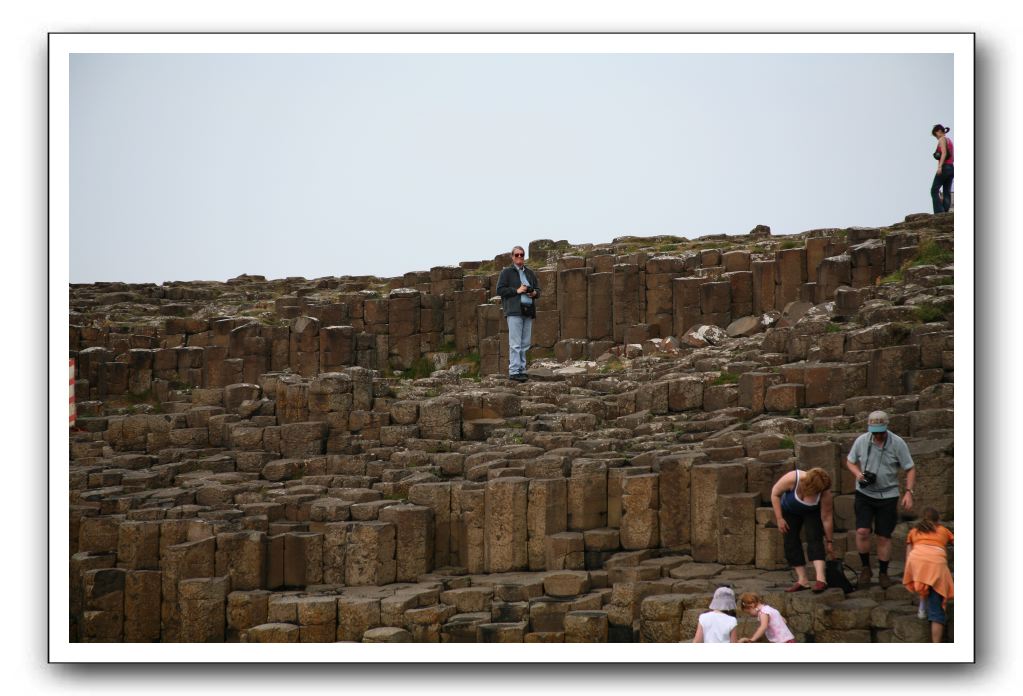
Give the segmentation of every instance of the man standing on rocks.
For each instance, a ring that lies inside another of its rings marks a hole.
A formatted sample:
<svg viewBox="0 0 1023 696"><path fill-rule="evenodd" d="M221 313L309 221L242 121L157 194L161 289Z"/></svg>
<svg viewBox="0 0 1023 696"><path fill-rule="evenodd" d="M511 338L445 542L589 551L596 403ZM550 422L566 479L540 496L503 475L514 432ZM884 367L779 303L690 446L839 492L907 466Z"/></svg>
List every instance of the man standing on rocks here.
<svg viewBox="0 0 1023 696"><path fill-rule="evenodd" d="M868 415L868 432L859 436L851 448L846 465L857 481L854 504L857 548L863 567L859 577L860 587L865 587L873 579L869 556L872 529L877 538L877 555L879 562L879 585L886 590L892 583L887 573L891 552L891 536L896 524L899 499L898 469L907 470L906 489L900 504L908 511L912 508L916 473L909 449L904 440L888 430L889 416L885 411L874 411Z"/></svg>
<svg viewBox="0 0 1023 696"><path fill-rule="evenodd" d="M525 373L526 367L526 353L531 344L532 324L535 314L535 301L540 291L536 274L525 265L525 250L520 246L515 246L512 251L513 265L503 269L499 277L497 292L502 299L502 307L508 323L509 333L509 378L523 383L528 379Z"/></svg>

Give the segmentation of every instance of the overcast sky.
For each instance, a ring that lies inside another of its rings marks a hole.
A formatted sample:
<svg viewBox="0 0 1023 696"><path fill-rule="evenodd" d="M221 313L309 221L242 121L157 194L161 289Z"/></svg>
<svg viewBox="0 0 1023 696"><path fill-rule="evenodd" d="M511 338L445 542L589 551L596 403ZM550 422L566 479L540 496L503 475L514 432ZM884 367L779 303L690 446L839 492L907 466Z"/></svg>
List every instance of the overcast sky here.
<svg viewBox="0 0 1023 696"><path fill-rule="evenodd" d="M624 235L744 234L759 223L782 235L816 228L891 224L914 212L930 212L929 185L934 172L932 124L953 125L952 55L449 54L385 55L74 54L70 64L70 282L224 280L246 272L268 276L394 275L493 256L539 238L599 243Z"/></svg>

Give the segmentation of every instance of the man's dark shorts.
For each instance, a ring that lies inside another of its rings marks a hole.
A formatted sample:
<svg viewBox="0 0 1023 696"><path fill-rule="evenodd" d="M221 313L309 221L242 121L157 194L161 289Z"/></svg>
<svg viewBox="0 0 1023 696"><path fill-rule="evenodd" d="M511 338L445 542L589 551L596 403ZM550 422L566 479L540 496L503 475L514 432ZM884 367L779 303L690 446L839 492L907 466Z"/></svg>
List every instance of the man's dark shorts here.
<svg viewBox="0 0 1023 696"><path fill-rule="evenodd" d="M891 538L897 522L897 510L898 498L876 499L865 495L857 490L854 501L855 523L857 529L872 529L875 534L882 537Z"/></svg>

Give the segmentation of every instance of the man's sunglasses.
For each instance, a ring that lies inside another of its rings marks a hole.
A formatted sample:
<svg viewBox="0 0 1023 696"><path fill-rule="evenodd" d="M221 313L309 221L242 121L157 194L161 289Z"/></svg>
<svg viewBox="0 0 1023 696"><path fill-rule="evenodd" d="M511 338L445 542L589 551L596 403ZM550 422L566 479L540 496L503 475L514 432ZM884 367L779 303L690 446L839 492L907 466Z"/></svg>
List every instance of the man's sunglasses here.
<svg viewBox="0 0 1023 696"><path fill-rule="evenodd" d="M524 254L522 253L515 253L514 252L513 257L524 257Z"/></svg>

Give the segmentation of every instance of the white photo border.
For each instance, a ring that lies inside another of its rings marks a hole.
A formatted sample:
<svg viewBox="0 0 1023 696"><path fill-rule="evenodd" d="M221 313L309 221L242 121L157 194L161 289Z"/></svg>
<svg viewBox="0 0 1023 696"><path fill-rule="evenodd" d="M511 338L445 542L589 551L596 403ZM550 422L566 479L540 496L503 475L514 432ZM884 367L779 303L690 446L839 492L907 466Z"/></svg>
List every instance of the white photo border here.
<svg viewBox="0 0 1023 696"><path fill-rule="evenodd" d="M975 186L974 34L968 33L479 33L54 33L49 36L49 473L49 661L56 662L147 663L174 662L328 662L473 663L477 662L638 663L734 662L745 663L804 662L839 663L966 663L975 662L974 413L974 262ZM676 644L459 644L457 650L448 644L380 644L342 643L282 645L228 644L89 644L68 642L69 528L66 421L66 335L69 309L69 202L70 56L76 53L304 53L544 53L871 54L942 53L954 56L954 96L957 154L956 191L958 213L955 232L957 267L955 302L960 328L955 337L955 432L962 445L954 475L956 513L961 523L956 527L956 614L954 642L941 644L817 644L683 647Z"/></svg>

